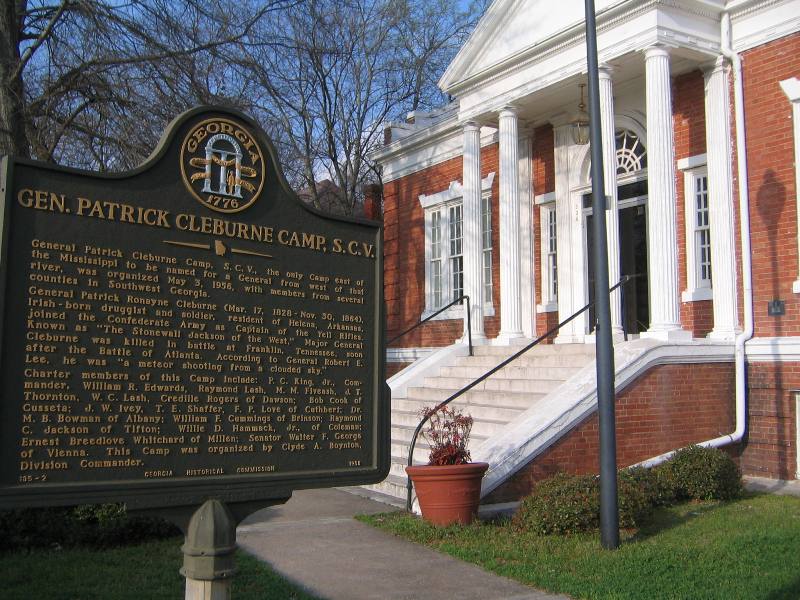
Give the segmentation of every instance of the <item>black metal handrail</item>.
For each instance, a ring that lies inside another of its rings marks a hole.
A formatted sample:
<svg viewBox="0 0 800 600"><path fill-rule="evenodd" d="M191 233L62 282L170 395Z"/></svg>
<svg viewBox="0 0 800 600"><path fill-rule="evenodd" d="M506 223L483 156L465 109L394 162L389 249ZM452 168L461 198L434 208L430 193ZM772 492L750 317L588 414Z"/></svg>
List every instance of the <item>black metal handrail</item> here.
<svg viewBox="0 0 800 600"><path fill-rule="evenodd" d="M453 305L461 303L462 300L466 300L467 320L467 331L469 350L469 355L473 356L473 350L471 330L471 318L470 299L468 295L462 295L430 315L404 331L387 342L386 345L388 346L408 333L413 330L442 313Z"/></svg>
<svg viewBox="0 0 800 600"><path fill-rule="evenodd" d="M592 301L563 321L558 324L512 355L440 403L433 410L428 411L416 428L412 437L408 457L408 466L413 466L413 455L417 439L423 427L430 417L451 402L484 381L492 375L553 334L593 306L596 301ZM617 284L609 289L609 294L620 287L624 298L624 286L636 276L623 275ZM412 483L411 478L407 476L407 500L406 508L410 513L412 509ZM627 341L627 334L624 323L626 319L622 318L623 332Z"/></svg>

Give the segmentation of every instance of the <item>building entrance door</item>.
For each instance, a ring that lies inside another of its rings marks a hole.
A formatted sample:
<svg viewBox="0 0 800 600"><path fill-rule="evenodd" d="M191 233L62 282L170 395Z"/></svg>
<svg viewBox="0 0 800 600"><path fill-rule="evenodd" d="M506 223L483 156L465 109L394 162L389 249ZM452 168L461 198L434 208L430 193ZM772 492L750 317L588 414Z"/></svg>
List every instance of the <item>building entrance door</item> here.
<svg viewBox="0 0 800 600"><path fill-rule="evenodd" d="M619 239L620 247L620 274L632 276L633 280L625 285L622 310L626 329L629 334L636 334L646 330L649 326L649 289L647 252L646 201L646 181L619 186L618 209ZM588 207L585 220L588 294L590 302L594 300L594 260L593 243L594 237L591 207L591 193L584 196L584 207ZM596 318L594 308L589 311L589 332L594 331ZM615 281L610 282L610 286L616 285Z"/></svg>

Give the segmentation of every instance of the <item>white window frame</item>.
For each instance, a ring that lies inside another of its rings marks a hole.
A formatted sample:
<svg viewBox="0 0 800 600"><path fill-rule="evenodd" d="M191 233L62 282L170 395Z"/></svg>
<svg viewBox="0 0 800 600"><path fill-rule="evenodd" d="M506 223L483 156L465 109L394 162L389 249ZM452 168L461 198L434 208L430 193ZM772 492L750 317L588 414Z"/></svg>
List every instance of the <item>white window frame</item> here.
<svg viewBox="0 0 800 600"><path fill-rule="evenodd" d="M703 154L679 160L678 165L679 170L683 171L684 184L685 232L687 287L682 293L682 302L691 302L712 299L713 266L711 266L711 278L702 278L700 260L700 252L697 233L704 228L699 228L697 224L696 187L698 179L706 178L706 211L709 211L707 155ZM710 265L710 241L708 249ZM710 223L707 229L711 232Z"/></svg>
<svg viewBox="0 0 800 600"><path fill-rule="evenodd" d="M452 181L447 190L429 195L420 195L419 200L424 212L425 246L425 306L420 318L425 319L452 300L452 274L450 266L450 208L463 203L463 187L460 181ZM439 258L442 264L441 281L442 285L441 294L442 302L436 305L433 283L433 245L432 226L434 213L440 213L440 231L441 235L440 246L443 254ZM481 220L482 224L479 241L482 245L481 272L485 270L484 255L492 256L493 247L483 248L483 241L486 233L485 229L484 208L488 202L490 220L491 218L491 189L495 174L494 171L481 180ZM433 318L435 320L464 319L464 306L455 305ZM491 294L484 298L484 316L495 316ZM467 252L471 241L464 235L465 231L462 225L462 256ZM484 283L485 294L492 290L491 281Z"/></svg>
<svg viewBox="0 0 800 600"><path fill-rule="evenodd" d="M554 312L558 311L558 297L553 288L557 285L557 262L558 258L557 243L557 226L555 233L555 240L556 246L555 253L551 252L550 246L551 236L551 218L556 219L556 214L555 192L536 196L535 201L540 208L539 215L540 224L541 302L536 308L538 313ZM554 258L555 264L550 258Z"/></svg>

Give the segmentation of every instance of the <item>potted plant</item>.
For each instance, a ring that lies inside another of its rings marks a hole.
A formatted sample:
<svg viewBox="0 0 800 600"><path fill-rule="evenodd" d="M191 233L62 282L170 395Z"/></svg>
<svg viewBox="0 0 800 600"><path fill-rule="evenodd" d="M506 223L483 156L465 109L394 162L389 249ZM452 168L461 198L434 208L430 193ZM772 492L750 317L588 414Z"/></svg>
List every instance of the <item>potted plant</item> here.
<svg viewBox="0 0 800 600"><path fill-rule="evenodd" d="M446 406L423 409L422 416L429 420L422 434L430 446L429 465L407 466L406 470L414 485L423 518L436 525L468 524L475 518L480 500L481 481L489 465L484 462L473 463L468 448L469 438L473 423L472 417L457 409Z"/></svg>

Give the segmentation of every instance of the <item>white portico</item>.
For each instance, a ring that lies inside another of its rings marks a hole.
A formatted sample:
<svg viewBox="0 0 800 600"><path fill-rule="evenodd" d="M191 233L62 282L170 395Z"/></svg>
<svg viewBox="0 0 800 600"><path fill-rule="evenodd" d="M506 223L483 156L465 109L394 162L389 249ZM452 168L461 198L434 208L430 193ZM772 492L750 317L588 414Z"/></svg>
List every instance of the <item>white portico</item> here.
<svg viewBox="0 0 800 600"><path fill-rule="evenodd" d="M598 216L592 208L590 149L575 127L588 117L580 110L587 81L583 3L577 0L554 5L543 0L495 0L438 84L453 100L447 107L392 124L386 145L373 155L383 168L388 328L401 332L422 317L437 315L426 331L387 350L387 359L406 366L390 379L397 422L416 426L416 410L469 384L526 340L542 335L592 301L594 284L593 218L606 218L611 284L626 280L625 293L614 292L611 304L617 391L632 399L657 402L651 418L662 426L656 431L620 411L634 446L644 438L660 446L652 455L689 442L686 436L708 408L711 437L734 427L716 420L732 415L731 398L735 395L736 430L709 443L735 443L743 430L742 471L784 478L796 473L798 401L796 373L800 282L795 271L800 211L797 196L800 108L800 0L597 0L600 123L607 211ZM493 464L484 492L521 468L534 481L553 442L573 436L597 407L594 391L579 399L594 383L592 310L559 329L553 344L539 345L456 400L473 411L486 439L475 454ZM463 307L443 308L466 292L473 299L472 322L480 343L472 357L456 340L462 333ZM685 417L673 442L664 428L678 416ZM568 378L558 385L551 382L566 355L576 361L558 371ZM718 406L705 391L707 381L719 387ZM400 457L395 473L401 475L407 457ZM639 338L620 344L624 332Z"/></svg>
<svg viewBox="0 0 800 600"><path fill-rule="evenodd" d="M727 65L720 54L721 16L725 2L711 0L597 0L601 119L607 203L606 211L611 284L624 275L635 275L624 300L619 292L612 295L612 326L617 339L623 330L664 340L692 338L681 322L681 302L714 298L714 338L731 340L738 329L731 180ZM499 211L500 331L494 343L505 344L534 335L537 315L556 310L560 321L584 306L592 297L593 260L588 250L592 211L585 198L591 187L588 145L578 144L573 131L581 83L586 83L583 3L565 3L555 12L548 1L496 0L439 82L442 89L457 100L450 127L460 128L463 142L464 291L479 301L473 303L473 328L481 337L485 284L485 270L481 269L481 216L480 139L488 131L498 143ZM700 266L687 265L692 274L684 291L679 284L678 206L673 131L672 77L700 69L705 73L705 108L708 152L691 163L706 168L697 194L699 203L683 220L701 223L686 236L698 250L686 253ZM534 198L530 164L534 130L548 124L553 128L554 191ZM583 342L591 331L591 314L562 328L556 342ZM539 244L533 242L534 226L541 229ZM534 204L539 206L539 223L534 223ZM538 305L534 287L541 286Z"/></svg>

